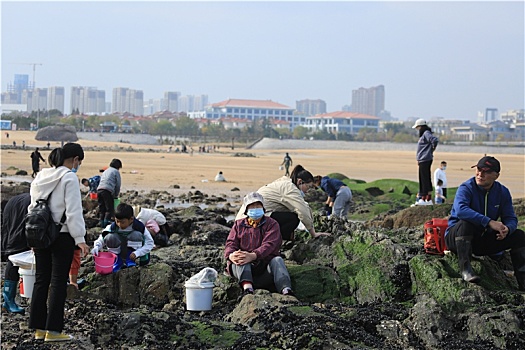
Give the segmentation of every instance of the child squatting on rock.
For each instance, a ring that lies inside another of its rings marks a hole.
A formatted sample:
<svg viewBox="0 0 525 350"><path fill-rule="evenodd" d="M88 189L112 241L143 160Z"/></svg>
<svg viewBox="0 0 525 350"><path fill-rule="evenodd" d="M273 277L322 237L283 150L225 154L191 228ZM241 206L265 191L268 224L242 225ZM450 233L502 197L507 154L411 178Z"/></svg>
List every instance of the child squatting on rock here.
<svg viewBox="0 0 525 350"><path fill-rule="evenodd" d="M108 251L117 255L117 259L113 269L114 273L122 268L134 266L143 266L148 264L150 259L149 254L154 246L154 242L150 233L143 224L133 216L133 209L129 204L122 203L117 206L115 213L115 222L107 226L99 237L94 243L94 247L91 251L92 255L97 255L105 245Z"/></svg>
<svg viewBox="0 0 525 350"><path fill-rule="evenodd" d="M226 272L237 279L243 290L241 297L254 293L254 288L274 289L285 295L293 295L290 277L284 262L280 255L280 249L282 242L281 235L277 221L265 215L264 202L263 198L258 192L251 192L245 196L243 200L247 217L235 221L226 242L224 256L227 262Z"/></svg>

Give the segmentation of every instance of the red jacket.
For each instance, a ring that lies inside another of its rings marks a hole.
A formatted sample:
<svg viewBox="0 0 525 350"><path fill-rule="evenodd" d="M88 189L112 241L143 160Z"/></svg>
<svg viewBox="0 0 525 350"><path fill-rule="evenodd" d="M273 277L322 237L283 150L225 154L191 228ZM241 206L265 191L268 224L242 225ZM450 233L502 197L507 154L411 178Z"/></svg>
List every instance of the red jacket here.
<svg viewBox="0 0 525 350"><path fill-rule="evenodd" d="M247 223L247 218L236 220L230 232L226 242L224 254L225 259L230 263L228 258L230 254L238 250L257 253L257 259L254 263L261 261L267 264L275 257L280 255L280 249L282 241L279 225L274 219L264 216L258 226L254 228Z"/></svg>

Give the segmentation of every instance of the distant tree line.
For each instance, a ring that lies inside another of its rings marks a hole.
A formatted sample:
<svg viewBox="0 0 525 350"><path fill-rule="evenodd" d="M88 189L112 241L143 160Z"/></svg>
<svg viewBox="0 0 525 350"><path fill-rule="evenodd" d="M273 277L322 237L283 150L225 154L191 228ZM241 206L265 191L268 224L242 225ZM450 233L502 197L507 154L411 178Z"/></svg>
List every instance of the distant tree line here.
<svg viewBox="0 0 525 350"><path fill-rule="evenodd" d="M339 133L333 133L323 130L310 133L306 127L298 126L292 131L286 128L275 128L265 119L254 121L249 125L241 129L226 129L222 123L215 124L210 121L201 128L195 120L185 116L178 117L174 122L167 120L144 119L136 120L122 120L118 115L89 115L89 116L74 114L65 117L59 110L41 110L39 116L39 126L43 127L60 123L71 125L79 131L86 131L101 132L101 124L113 122L120 128L125 125L128 132L148 134L159 136L161 140L172 137L182 137L215 140L219 142L230 142L233 138L239 142L258 139L262 137L279 138L292 138L297 139L312 138L318 140L373 141L385 141L405 143L416 142L418 138L417 132L405 125L396 123L386 123L381 131L367 128L360 129L357 134ZM32 123L35 126L38 112L34 111L28 116L16 111L2 115L2 119L11 120L21 129L29 129ZM440 140L445 140L447 136L440 136Z"/></svg>

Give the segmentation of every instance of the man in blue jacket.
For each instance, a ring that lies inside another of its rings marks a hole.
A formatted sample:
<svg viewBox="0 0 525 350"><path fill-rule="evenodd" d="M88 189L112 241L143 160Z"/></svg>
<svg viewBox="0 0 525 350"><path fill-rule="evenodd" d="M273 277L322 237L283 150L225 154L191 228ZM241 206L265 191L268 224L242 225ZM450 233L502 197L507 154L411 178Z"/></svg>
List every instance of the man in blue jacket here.
<svg viewBox="0 0 525 350"><path fill-rule="evenodd" d="M463 280L469 282L476 283L480 281L480 277L474 274L470 261L471 254L480 255L492 255L510 249L511 257L517 282L520 290L525 291L525 234L523 230L517 229L517 219L512 204L512 200L509 190L497 181L500 173L500 163L496 158L489 156L484 156L471 168L476 168L475 176L462 184L457 190L445 237L448 248L457 254Z"/></svg>

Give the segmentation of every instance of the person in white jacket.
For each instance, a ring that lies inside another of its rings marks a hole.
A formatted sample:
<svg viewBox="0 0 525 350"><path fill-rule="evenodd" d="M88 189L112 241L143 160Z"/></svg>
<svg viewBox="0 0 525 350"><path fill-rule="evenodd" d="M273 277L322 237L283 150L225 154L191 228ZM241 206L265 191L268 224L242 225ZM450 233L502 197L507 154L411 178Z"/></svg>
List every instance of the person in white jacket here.
<svg viewBox="0 0 525 350"><path fill-rule="evenodd" d="M122 203L117 206L115 213L115 222L107 226L102 233L94 243L94 247L91 251L92 255L97 255L105 245L109 252L115 253L118 257L113 269L114 273L124 267L138 266L143 266L148 264L150 259L149 254L154 246L154 242L150 233L142 223L134 217L133 207L124 203Z"/></svg>
<svg viewBox="0 0 525 350"><path fill-rule="evenodd" d="M312 213L309 205L304 199L304 193L314 186L314 179L312 174L300 165L296 165L293 170L289 178L286 176L281 177L273 182L258 189L257 192L263 196L265 203L266 214L278 222L283 240L294 240L294 232L301 221L313 238L323 235L331 235L328 233L320 232L316 232L314 226ZM245 213L246 209L244 203L236 216L236 220L246 217Z"/></svg>
<svg viewBox="0 0 525 350"><path fill-rule="evenodd" d="M446 161L442 161L439 168L437 168L434 172L434 185L436 188L439 179L440 180L444 183L442 184L443 196L446 197L447 195L447 185L448 187L446 173L445 171L447 167L447 163Z"/></svg>
<svg viewBox="0 0 525 350"><path fill-rule="evenodd" d="M31 202L28 208L30 211L36 204L37 200L48 199L48 204L52 213L53 220L57 223L63 221L59 236L48 248L34 249L36 261L36 278L32 295L30 308L29 327L36 330L34 339L43 339L47 342L66 341L73 340L72 336L62 333L64 326L64 312L68 275L74 251L76 245L80 248L82 257L86 255L89 249L85 242L86 231L83 215L82 202L79 181L75 174L84 159L84 151L78 143L68 143L61 148L53 149L48 158L48 163L53 167L44 169L38 173L32 183L30 188Z"/></svg>
<svg viewBox="0 0 525 350"><path fill-rule="evenodd" d="M136 219L143 223L149 231L153 238L156 247L167 247L169 238L171 232L170 228L165 216L161 213L154 209L142 208L138 207L137 210L134 207L134 211L136 214ZM136 213L138 210L138 214Z"/></svg>

